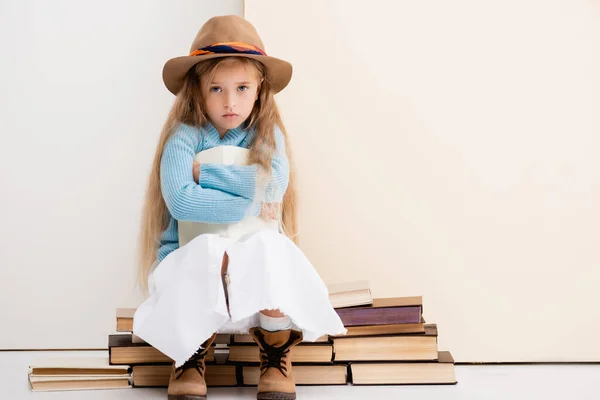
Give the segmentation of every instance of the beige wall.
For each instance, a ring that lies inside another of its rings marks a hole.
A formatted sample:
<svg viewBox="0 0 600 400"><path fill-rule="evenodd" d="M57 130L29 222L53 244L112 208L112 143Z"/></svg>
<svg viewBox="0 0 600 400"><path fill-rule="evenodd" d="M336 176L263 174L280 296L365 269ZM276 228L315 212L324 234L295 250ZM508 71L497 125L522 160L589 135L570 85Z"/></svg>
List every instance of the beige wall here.
<svg viewBox="0 0 600 400"><path fill-rule="evenodd" d="M599 2L530 0L515 2L434 1L430 2L392 1L246 0L246 17L258 27L269 53L292 61L296 72L288 90L278 96L296 153L301 197L301 246L327 282L369 278L375 296L424 295L425 318L440 325L439 348L451 350L458 361L599 361L600 297L600 158L600 6Z"/></svg>
<svg viewBox="0 0 600 400"><path fill-rule="evenodd" d="M143 298L135 288L135 259L140 211L158 136L174 97L164 87L161 77L164 61L186 53L202 22L217 14L242 14L242 0L183 0L176 2L145 0L86 2L75 0L36 1L32 0L0 1L0 46L2 53L0 64L0 337L0 349L107 348L107 335L115 330L115 308L136 307Z"/></svg>

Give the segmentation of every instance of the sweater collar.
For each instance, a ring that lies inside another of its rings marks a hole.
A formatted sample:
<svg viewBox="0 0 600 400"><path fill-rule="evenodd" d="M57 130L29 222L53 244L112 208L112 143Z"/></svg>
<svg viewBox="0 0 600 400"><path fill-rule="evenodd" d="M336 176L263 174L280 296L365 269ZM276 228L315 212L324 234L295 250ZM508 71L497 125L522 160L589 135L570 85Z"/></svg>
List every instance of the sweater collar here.
<svg viewBox="0 0 600 400"><path fill-rule="evenodd" d="M222 139L219 134L216 128L212 123L208 122L207 123L204 128L208 136L215 141L219 142L221 145L232 144L237 144L248 135L249 131L243 129L241 125L235 128L228 130Z"/></svg>

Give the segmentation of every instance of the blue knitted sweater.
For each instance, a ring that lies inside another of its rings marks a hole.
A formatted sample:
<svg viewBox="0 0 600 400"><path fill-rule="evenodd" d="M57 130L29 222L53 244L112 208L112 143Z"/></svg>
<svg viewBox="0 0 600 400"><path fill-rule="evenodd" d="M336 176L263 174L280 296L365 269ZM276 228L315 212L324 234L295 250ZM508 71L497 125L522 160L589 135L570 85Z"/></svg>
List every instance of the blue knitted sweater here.
<svg viewBox="0 0 600 400"><path fill-rule="evenodd" d="M254 129L245 130L240 127L228 131L222 139L212 123L198 129L181 123L165 146L160 165L160 178L162 194L169 213L169 224L161 236L157 257L157 261L162 261L168 254L179 247L178 234L178 220L212 223L233 223L241 221L247 214L258 216L261 210L262 202L253 205L259 168L255 165L246 166L203 163L200 168L200 180L199 184L194 181L192 168L195 155L204 150L225 145L249 148L254 134ZM276 125L275 134L277 148L272 163L272 173L268 188L268 202L281 202L289 181L289 164L286 156L284 136Z"/></svg>

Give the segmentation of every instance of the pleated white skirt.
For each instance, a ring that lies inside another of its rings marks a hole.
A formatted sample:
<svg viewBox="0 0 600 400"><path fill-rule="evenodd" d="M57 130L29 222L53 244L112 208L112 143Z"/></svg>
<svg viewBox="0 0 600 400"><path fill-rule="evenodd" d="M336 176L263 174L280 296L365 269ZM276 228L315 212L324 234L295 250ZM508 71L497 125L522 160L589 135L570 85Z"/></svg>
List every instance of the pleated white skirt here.
<svg viewBox="0 0 600 400"><path fill-rule="evenodd" d="M302 331L305 341L313 341L326 334L334 335L345 334L346 330L329 301L327 288L312 265L299 248L288 238L277 231L267 229L248 233L236 239L216 234L202 234L168 255L152 272L149 278L149 297L137 310L134 317L134 333L172 359L180 367L214 332L227 333L247 333L249 329L259 325L259 311L267 309L278 309L291 318L294 328ZM229 313L222 281L221 268L225 251L229 257L228 272L230 282L227 286Z"/></svg>

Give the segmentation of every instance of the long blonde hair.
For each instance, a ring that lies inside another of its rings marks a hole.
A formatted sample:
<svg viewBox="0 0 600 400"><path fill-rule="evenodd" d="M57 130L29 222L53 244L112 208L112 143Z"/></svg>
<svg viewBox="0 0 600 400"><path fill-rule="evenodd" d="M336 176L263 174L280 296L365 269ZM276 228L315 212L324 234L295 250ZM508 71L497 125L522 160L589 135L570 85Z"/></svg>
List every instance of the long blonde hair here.
<svg viewBox="0 0 600 400"><path fill-rule="evenodd" d="M169 226L169 214L161 191L160 180L160 164L165 145L180 123L196 127L203 127L209 122L205 109L203 91L209 91L205 82L210 82L218 66L227 63L237 63L256 70L259 84L258 98L250 115L244 124L243 129L255 128L255 133L249 148L248 164L256 164L270 174L272 159L276 149L274 127L279 126L284 135L287 155L290 169L288 186L283 198L282 209L282 228L285 235L297 243L297 227L295 173L289 141L263 64L255 60L243 57L223 57L200 62L190 69L186 75L183 87L177 96L160 135L149 178L147 190L141 218L141 227L139 247L139 283L146 292L149 272L156 258L162 232Z"/></svg>

